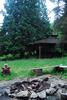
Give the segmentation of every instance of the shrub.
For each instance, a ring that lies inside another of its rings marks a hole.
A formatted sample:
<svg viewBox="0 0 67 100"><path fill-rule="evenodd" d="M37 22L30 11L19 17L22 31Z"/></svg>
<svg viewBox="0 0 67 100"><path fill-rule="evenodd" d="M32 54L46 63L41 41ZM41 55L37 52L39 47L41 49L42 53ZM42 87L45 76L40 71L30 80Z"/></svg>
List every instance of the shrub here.
<svg viewBox="0 0 67 100"><path fill-rule="evenodd" d="M14 58L15 57L11 54L7 54L9 55L4 55L0 56L0 60L13 60Z"/></svg>
<svg viewBox="0 0 67 100"><path fill-rule="evenodd" d="M7 64L6 63L2 69L2 74L4 75L8 75L12 72L10 72L10 66L9 68Z"/></svg>
<svg viewBox="0 0 67 100"><path fill-rule="evenodd" d="M54 71L61 72L65 71L64 70L64 68L57 66L54 68Z"/></svg>

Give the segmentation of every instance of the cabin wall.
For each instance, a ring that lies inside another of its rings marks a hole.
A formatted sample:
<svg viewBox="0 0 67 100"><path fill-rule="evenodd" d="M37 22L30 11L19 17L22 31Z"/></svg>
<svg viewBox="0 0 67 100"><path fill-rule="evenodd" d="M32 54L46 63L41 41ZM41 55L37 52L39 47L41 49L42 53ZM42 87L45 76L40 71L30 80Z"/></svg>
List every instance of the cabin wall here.
<svg viewBox="0 0 67 100"><path fill-rule="evenodd" d="M49 44L37 44L29 46L28 51L29 49L30 56L33 56L39 58L49 58L62 56L62 54L57 51L56 50L56 44L52 44L48 43Z"/></svg>

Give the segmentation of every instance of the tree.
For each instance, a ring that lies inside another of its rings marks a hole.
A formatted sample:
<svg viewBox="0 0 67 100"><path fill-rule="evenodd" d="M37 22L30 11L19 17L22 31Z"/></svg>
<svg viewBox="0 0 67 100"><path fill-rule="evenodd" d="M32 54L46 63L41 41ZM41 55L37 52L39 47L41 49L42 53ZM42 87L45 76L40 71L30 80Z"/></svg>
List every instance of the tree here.
<svg viewBox="0 0 67 100"><path fill-rule="evenodd" d="M54 10L55 11L56 17L55 21L54 21L54 28L56 32L60 33L60 36L61 36L61 44L59 45L61 47L61 50L62 50L63 54L66 52L67 52L67 43L66 42L67 41L67 0L53 0L53 2L57 2L58 5L57 6ZM62 6L59 6L60 5L60 2L63 2L64 5L63 5L63 7ZM62 13L60 14L60 12ZM51 0L52 1L52 0ZM61 34L62 33L62 34Z"/></svg>
<svg viewBox="0 0 67 100"><path fill-rule="evenodd" d="M67 29L67 22L66 24L67 20L67 0L50 0L57 3L57 7L56 7L52 10L54 11L56 15L55 18L54 27L55 31L60 31L62 34L63 32L63 34L66 39L67 35L66 37ZM62 1L63 5L61 6L60 4Z"/></svg>
<svg viewBox="0 0 67 100"><path fill-rule="evenodd" d="M43 0L6 0L5 8L6 10L6 14L4 20L3 27L3 31L5 34L6 39L7 37L8 47L8 51L9 49L11 53L18 53L20 50L20 53L23 53L23 50L24 52L26 47L29 43L44 37L48 35L49 33L50 35L50 30L51 32L50 27L49 20L47 15L47 11L45 3L44 4Z"/></svg>

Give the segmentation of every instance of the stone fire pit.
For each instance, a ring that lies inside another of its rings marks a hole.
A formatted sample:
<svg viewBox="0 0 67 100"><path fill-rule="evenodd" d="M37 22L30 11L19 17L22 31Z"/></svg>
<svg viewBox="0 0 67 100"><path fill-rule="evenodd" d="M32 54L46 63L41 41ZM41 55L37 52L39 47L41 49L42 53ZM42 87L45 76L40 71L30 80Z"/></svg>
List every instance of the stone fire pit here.
<svg viewBox="0 0 67 100"><path fill-rule="evenodd" d="M5 87L4 84L1 86L0 87L1 88L0 91L0 96L1 100L32 100L30 99L37 100L67 100L67 82L63 80L58 79L60 78L54 77L50 77L46 76L48 77L42 76L44 77L33 78L25 79L21 80L21 79L19 80L8 82L7 81L8 85L7 83ZM2 98L4 95L9 98L6 99L2 99Z"/></svg>

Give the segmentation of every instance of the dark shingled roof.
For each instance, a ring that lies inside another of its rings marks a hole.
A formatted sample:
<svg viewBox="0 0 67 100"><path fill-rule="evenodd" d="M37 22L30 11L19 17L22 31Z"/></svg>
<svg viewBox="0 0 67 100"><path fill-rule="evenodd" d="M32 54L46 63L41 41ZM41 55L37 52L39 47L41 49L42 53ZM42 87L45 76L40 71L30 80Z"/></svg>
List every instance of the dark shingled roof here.
<svg viewBox="0 0 67 100"><path fill-rule="evenodd" d="M40 40L36 41L33 43L30 44L40 44L38 43L42 44L46 43L47 45L47 43L54 44L58 43L60 41L55 37L50 37Z"/></svg>

